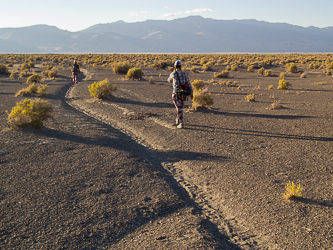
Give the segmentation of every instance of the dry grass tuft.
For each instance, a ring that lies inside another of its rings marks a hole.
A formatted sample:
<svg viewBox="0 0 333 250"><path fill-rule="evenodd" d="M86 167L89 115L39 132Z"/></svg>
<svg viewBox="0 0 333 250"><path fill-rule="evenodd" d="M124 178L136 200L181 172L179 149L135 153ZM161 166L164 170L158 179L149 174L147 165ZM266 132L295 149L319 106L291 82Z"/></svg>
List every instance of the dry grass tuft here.
<svg viewBox="0 0 333 250"><path fill-rule="evenodd" d="M303 196L302 192L303 188L300 184L296 186L294 183L295 182L290 182L284 187L286 188L286 192L282 195L287 199L293 199L302 198Z"/></svg>
<svg viewBox="0 0 333 250"><path fill-rule="evenodd" d="M255 100L255 94L250 94L246 96L246 100L249 102L254 102Z"/></svg>

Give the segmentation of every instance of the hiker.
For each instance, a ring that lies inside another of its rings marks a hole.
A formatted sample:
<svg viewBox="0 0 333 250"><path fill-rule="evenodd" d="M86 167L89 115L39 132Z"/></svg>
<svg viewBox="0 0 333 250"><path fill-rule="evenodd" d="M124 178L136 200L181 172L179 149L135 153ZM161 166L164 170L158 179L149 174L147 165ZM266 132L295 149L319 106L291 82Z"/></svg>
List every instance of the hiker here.
<svg viewBox="0 0 333 250"><path fill-rule="evenodd" d="M80 69L78 63L77 65L77 61L75 58L72 70L73 79L73 83L76 84L78 83L78 76L80 72Z"/></svg>
<svg viewBox="0 0 333 250"><path fill-rule="evenodd" d="M181 62L177 60L174 64L174 70L170 75L168 79L168 82L173 82L173 89L172 98L174 103L177 110L177 114L176 123L177 128L184 128L183 117L183 109L184 101L186 101L188 96L190 96L192 100L193 98L193 92L191 84L187 74L181 70Z"/></svg>

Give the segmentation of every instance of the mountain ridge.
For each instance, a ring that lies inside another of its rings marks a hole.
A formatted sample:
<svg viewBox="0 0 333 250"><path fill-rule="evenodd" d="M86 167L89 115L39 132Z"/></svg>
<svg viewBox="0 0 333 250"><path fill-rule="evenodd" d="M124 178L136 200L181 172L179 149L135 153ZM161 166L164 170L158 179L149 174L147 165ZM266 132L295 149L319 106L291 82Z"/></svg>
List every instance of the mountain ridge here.
<svg viewBox="0 0 333 250"><path fill-rule="evenodd" d="M293 52L304 53L322 53L331 52L333 47L333 27L320 28L311 26L306 28L285 23L271 23L252 19L234 20L219 20L197 16L169 20L147 20L142 22L128 23L121 21L103 24L97 24L77 32L62 30L54 26L42 25L36 25L18 28L0 28L0 53L225 53L289 53Z"/></svg>

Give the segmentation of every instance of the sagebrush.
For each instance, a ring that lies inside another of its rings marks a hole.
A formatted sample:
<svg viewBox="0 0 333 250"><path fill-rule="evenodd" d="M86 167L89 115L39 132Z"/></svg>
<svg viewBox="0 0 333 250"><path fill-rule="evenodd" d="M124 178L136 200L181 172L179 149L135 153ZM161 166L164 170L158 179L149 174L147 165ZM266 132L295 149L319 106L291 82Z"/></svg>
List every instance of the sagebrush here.
<svg viewBox="0 0 333 250"><path fill-rule="evenodd" d="M8 126L12 128L18 127L22 127L30 125L37 128L41 127L45 121L51 117L52 106L46 101L38 99L34 100L30 99L26 99L16 104L8 115L7 122Z"/></svg>
<svg viewBox="0 0 333 250"><path fill-rule="evenodd" d="M117 87L111 84L108 79L105 79L105 80L97 82L92 83L88 88L91 96L95 97L99 99L105 99L109 98L110 95L111 97L112 92L116 90L117 88Z"/></svg>

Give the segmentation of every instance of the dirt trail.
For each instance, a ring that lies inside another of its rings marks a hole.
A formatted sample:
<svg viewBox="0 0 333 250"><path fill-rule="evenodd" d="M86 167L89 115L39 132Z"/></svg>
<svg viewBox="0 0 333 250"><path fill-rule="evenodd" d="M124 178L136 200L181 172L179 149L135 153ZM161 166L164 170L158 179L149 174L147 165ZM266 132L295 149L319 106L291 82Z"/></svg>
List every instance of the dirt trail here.
<svg viewBox="0 0 333 250"><path fill-rule="evenodd" d="M203 216L216 226L220 234L228 237L232 243L243 249L264 249L268 247L270 249L278 249L277 245L272 244L267 238L255 234L247 227L238 222L229 209L221 204L221 201L207 192L207 187L202 185L202 183L196 183L196 178L191 178L193 174L189 167L192 163L187 160L180 160L182 161L162 162L162 165L173 177L187 192L190 197L200 209ZM76 85L72 85L66 94L66 101L69 105L87 115L119 130L130 137L138 143L148 149L155 151L165 151L168 147L169 141L162 142L161 140L156 140L156 137L152 136L152 130L142 132L138 127L125 120L116 118L109 112L102 112L110 109L100 108L100 106L109 106L114 113L116 108L120 114L124 116L130 116L138 113L111 102L105 102L94 99L83 99L77 98L78 89L82 86ZM144 121L148 123L155 122L157 129L164 128L168 130L174 130L177 128L172 124L155 117L145 117ZM82 80L86 82L93 78L93 74L86 70L85 73L88 76ZM122 89L118 91L130 93L132 97L138 95L127 89ZM138 97L146 99L145 97ZM154 100L149 101L154 102Z"/></svg>

